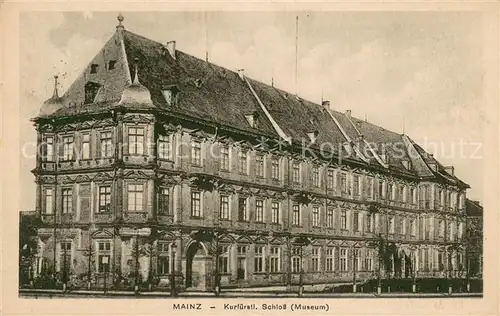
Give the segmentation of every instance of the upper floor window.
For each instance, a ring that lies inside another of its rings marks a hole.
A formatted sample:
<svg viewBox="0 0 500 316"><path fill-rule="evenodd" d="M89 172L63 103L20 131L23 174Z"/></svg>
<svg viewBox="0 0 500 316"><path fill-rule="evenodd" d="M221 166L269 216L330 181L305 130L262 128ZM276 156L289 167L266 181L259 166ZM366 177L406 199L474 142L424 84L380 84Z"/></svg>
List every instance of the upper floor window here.
<svg viewBox="0 0 500 316"><path fill-rule="evenodd" d="M334 171L331 169L330 168L327 172L327 186L330 190L331 189L334 187Z"/></svg>
<svg viewBox="0 0 500 316"><path fill-rule="evenodd" d="M255 221L258 222L263 222L263 221L264 215L263 217L264 209L264 205L263 207L264 201L259 199L257 200L256 201Z"/></svg>
<svg viewBox="0 0 500 316"><path fill-rule="evenodd" d="M159 201L158 213L161 215L168 215L169 213L170 196L169 195L169 188L162 187L159 191Z"/></svg>
<svg viewBox="0 0 500 316"><path fill-rule="evenodd" d="M359 214L361 213L355 212L353 214L353 230L356 232L360 231L360 227Z"/></svg>
<svg viewBox="0 0 500 316"><path fill-rule="evenodd" d="M279 202L273 201L271 207L271 219L272 223L276 223L275 224L279 223L280 217L280 213Z"/></svg>
<svg viewBox="0 0 500 316"><path fill-rule="evenodd" d="M369 213L367 214L366 215L366 228L367 232L373 232L374 222L374 215L373 215Z"/></svg>
<svg viewBox="0 0 500 316"><path fill-rule="evenodd" d="M62 191L62 213L67 214L72 213L73 197L73 192L71 188L63 188Z"/></svg>
<svg viewBox="0 0 500 316"><path fill-rule="evenodd" d="M410 223L411 229L411 236L416 236L416 220L414 219L412 219Z"/></svg>
<svg viewBox="0 0 500 316"><path fill-rule="evenodd" d="M315 227L319 227L320 225L320 214L319 207L317 206L313 206L312 215L312 226Z"/></svg>
<svg viewBox="0 0 500 316"><path fill-rule="evenodd" d="M378 193L379 197L381 198L385 198L385 182L383 180L379 180Z"/></svg>
<svg viewBox="0 0 500 316"><path fill-rule="evenodd" d="M81 159L90 159L90 135L89 133L85 133L83 134L82 135L82 148Z"/></svg>
<svg viewBox="0 0 500 316"><path fill-rule="evenodd" d="M415 204L416 204L417 197L416 194L416 189L413 187L411 187L410 190L410 198L412 203Z"/></svg>
<svg viewBox="0 0 500 316"><path fill-rule="evenodd" d="M262 154L258 154L256 155L255 172L257 177L264 177L264 157Z"/></svg>
<svg viewBox="0 0 500 316"><path fill-rule="evenodd" d="M333 209L329 208L328 208L326 216L327 223L327 227L329 228L333 228L334 224L334 213Z"/></svg>
<svg viewBox="0 0 500 316"><path fill-rule="evenodd" d="M343 210L342 209L340 216L340 225L342 230L346 230L347 228L347 212Z"/></svg>
<svg viewBox="0 0 500 316"><path fill-rule="evenodd" d="M112 137L112 133L109 131L105 132L100 133L101 150L101 156L104 157L112 157L113 155Z"/></svg>
<svg viewBox="0 0 500 316"><path fill-rule="evenodd" d="M198 141L193 141L192 145L191 156L191 163L198 166L201 166L201 143Z"/></svg>
<svg viewBox="0 0 500 316"><path fill-rule="evenodd" d="M392 183L389 183L387 187L387 189L390 200L394 200L394 194L395 196L394 192L395 194L394 188Z"/></svg>
<svg viewBox="0 0 500 316"><path fill-rule="evenodd" d="M389 217L388 222L388 229L390 234L394 234L395 230L395 222L394 217Z"/></svg>
<svg viewBox="0 0 500 316"><path fill-rule="evenodd" d="M221 153L220 160L220 169L228 171L229 169L230 163L229 148L226 146L222 146L221 148L220 155Z"/></svg>
<svg viewBox="0 0 500 316"><path fill-rule="evenodd" d="M346 194L348 193L347 186L347 174L345 173L341 173L341 177L340 182L341 192L342 194Z"/></svg>
<svg viewBox="0 0 500 316"><path fill-rule="evenodd" d="M50 162L54 160L54 137L52 136L46 136L45 139L45 156L43 160L48 161Z"/></svg>
<svg viewBox="0 0 500 316"><path fill-rule="evenodd" d="M116 60L110 60L108 63L108 70L113 70L115 68Z"/></svg>
<svg viewBox="0 0 500 316"><path fill-rule="evenodd" d="M300 183L300 163L298 162L293 162L293 168L292 166L293 171L292 172L292 176L293 182L297 184Z"/></svg>
<svg viewBox="0 0 500 316"><path fill-rule="evenodd" d="M295 203L292 208L292 224L298 226L301 224L300 217L300 208L299 204Z"/></svg>
<svg viewBox="0 0 500 316"><path fill-rule="evenodd" d="M73 160L74 146L74 140L73 136L63 136L63 159L64 161L68 161Z"/></svg>
<svg viewBox="0 0 500 316"><path fill-rule="evenodd" d="M163 159L170 159L171 157L171 143L170 141L171 135L159 135L158 138L158 158Z"/></svg>
<svg viewBox="0 0 500 316"><path fill-rule="evenodd" d="M399 197L399 200L403 202L406 202L407 201L406 192L406 187L402 185L398 187L399 191L398 193Z"/></svg>
<svg viewBox="0 0 500 316"><path fill-rule="evenodd" d="M106 212L110 211L111 199L111 186L107 185L102 185L104 186L99 186L99 205L98 212Z"/></svg>
<svg viewBox="0 0 500 316"><path fill-rule="evenodd" d="M94 103L98 92L101 86L100 84L92 82L88 82L85 86L85 104L87 104Z"/></svg>
<svg viewBox="0 0 500 316"><path fill-rule="evenodd" d="M128 187L128 210L131 211L142 211L143 209L143 202L144 186L141 184L129 184Z"/></svg>
<svg viewBox="0 0 500 316"><path fill-rule="evenodd" d="M312 169L312 182L313 186L318 187L319 187L320 182L319 179L319 167L317 166L313 166Z"/></svg>
<svg viewBox="0 0 500 316"><path fill-rule="evenodd" d="M367 187L366 190L367 194L367 198L370 200L373 200L373 193L374 195L373 189L374 191L373 183L374 179L369 177L366 178L366 183Z"/></svg>
<svg viewBox="0 0 500 316"><path fill-rule="evenodd" d="M128 150L129 154L134 155L142 155L144 151L144 129L141 127L129 127L128 132Z"/></svg>
<svg viewBox="0 0 500 316"><path fill-rule="evenodd" d="M406 235L406 218L401 218L400 223L401 229L401 233L402 235Z"/></svg>
<svg viewBox="0 0 500 316"><path fill-rule="evenodd" d="M191 216L196 217L201 217L201 193L199 192L192 192L191 195Z"/></svg>
<svg viewBox="0 0 500 316"><path fill-rule="evenodd" d="M53 212L53 189L51 188L46 188L45 193L45 214L52 214Z"/></svg>
<svg viewBox="0 0 500 316"><path fill-rule="evenodd" d="M223 219L229 219L230 214L229 209L229 197L224 195L223 195L221 196L220 197L220 218Z"/></svg>
<svg viewBox="0 0 500 316"><path fill-rule="evenodd" d="M239 154L239 173L243 174L247 174L248 172L248 159L247 152L245 151L240 151Z"/></svg>
<svg viewBox="0 0 500 316"><path fill-rule="evenodd" d="M241 197L240 197L238 201L238 220L241 221L247 221L248 219L247 200L247 198Z"/></svg>
<svg viewBox="0 0 500 316"><path fill-rule="evenodd" d="M273 158L271 162L271 175L272 179L279 180L280 176L279 159L277 158Z"/></svg>

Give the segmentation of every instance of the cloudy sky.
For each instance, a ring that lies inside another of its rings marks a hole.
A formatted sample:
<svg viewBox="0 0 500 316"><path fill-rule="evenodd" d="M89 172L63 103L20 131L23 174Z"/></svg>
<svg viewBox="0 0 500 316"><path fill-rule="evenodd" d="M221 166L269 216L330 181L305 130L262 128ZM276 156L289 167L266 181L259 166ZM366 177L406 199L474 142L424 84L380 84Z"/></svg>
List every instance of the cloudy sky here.
<svg viewBox="0 0 500 316"><path fill-rule="evenodd" d="M124 24L128 30L161 42L176 40L179 49L203 59L207 50L211 61L231 69L244 68L248 76L270 83L272 77L276 86L293 92L297 90L302 97L319 103L322 97L331 101L332 107L339 111L352 110L353 115L398 132L404 129L407 134L437 156L444 165L455 165L456 174L472 186L468 197L483 200L482 142L484 129L487 124L494 124L485 113L484 66L482 60L484 52L483 24L480 12L299 12L218 12L136 13L126 12ZM52 13L48 12L28 12L20 16L21 138L23 143L35 142L36 133L28 119L37 115L41 103L51 95L53 87L52 76L58 73L60 77L60 89L64 91L115 31L117 13L93 12ZM35 165L32 147L26 146L21 155L21 180L24 187L21 210L34 209L35 185L31 170ZM295 15L299 15L298 88L295 84Z"/></svg>

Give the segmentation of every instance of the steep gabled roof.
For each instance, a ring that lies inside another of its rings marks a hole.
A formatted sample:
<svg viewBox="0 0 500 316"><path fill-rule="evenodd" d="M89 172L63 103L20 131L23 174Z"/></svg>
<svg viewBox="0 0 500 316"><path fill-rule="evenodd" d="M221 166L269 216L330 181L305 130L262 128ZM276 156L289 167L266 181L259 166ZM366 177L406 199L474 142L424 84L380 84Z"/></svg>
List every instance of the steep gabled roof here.
<svg viewBox="0 0 500 316"><path fill-rule="evenodd" d="M275 138L290 139L295 143L308 145L311 135L315 135L317 144L332 144L325 149L345 152L343 146L349 139L357 151L355 159L397 172L425 178L434 177L446 182L468 187L465 183L447 172L444 167L407 136L399 134L339 112L329 109L253 79L242 77L236 72L195 57L178 50L173 53L163 44L122 29L111 38L62 97L64 106L51 115L52 117L71 116L79 114L105 112L120 106L119 102L123 92L131 85L136 68L141 85L150 92L152 102L151 107L163 111L199 119L213 123ZM99 91L93 103L85 104L84 88L88 81L100 86ZM175 105L168 104L162 91L174 87L179 94ZM258 127L251 127L246 116L250 114L258 116ZM110 60L116 61L112 70L107 67ZM388 159L384 162L380 158L384 151ZM429 164L437 164L437 170L433 171ZM405 167L404 162L411 162L411 169ZM90 69L97 64L98 72ZM368 144L373 144L372 149L368 148ZM126 106L134 108L133 103ZM138 103L137 108L142 109Z"/></svg>
<svg viewBox="0 0 500 316"><path fill-rule="evenodd" d="M469 216L483 216L483 208L479 203L479 201L475 201L468 199L466 199L466 214Z"/></svg>

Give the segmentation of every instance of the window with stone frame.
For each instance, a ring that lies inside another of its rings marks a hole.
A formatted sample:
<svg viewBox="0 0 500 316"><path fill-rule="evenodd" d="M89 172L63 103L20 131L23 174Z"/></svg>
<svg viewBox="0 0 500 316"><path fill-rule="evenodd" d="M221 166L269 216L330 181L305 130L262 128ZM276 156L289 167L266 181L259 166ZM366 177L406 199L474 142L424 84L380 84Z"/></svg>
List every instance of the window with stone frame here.
<svg viewBox="0 0 500 316"><path fill-rule="evenodd" d="M264 222L264 201L260 199L257 199L256 202L255 217L255 221L258 222Z"/></svg>
<svg viewBox="0 0 500 316"><path fill-rule="evenodd" d="M339 266L339 270L342 272L344 272L348 270L347 268L348 268L347 262L348 248L346 248L342 247L341 249L340 247Z"/></svg>
<svg viewBox="0 0 500 316"><path fill-rule="evenodd" d="M348 194L347 176L347 174L345 173L341 173L340 180L341 180L340 183L341 192L343 195Z"/></svg>
<svg viewBox="0 0 500 316"><path fill-rule="evenodd" d="M226 219L226 220L230 219L229 197L230 196L225 195L221 195L220 198L220 208L219 217L222 219Z"/></svg>
<svg viewBox="0 0 500 316"><path fill-rule="evenodd" d="M328 208L327 211L326 218L327 224L327 228L334 228L334 210L332 208Z"/></svg>
<svg viewBox="0 0 500 316"><path fill-rule="evenodd" d="M291 253L292 272L292 273L296 273L300 272L301 267L300 248L301 247L293 247Z"/></svg>
<svg viewBox="0 0 500 316"><path fill-rule="evenodd" d="M193 165L200 166L202 165L201 148L201 142L197 140L195 140L192 142L191 153L191 162Z"/></svg>
<svg viewBox="0 0 500 316"><path fill-rule="evenodd" d="M327 188L329 189L333 189L334 187L334 170L330 169L328 169L327 172Z"/></svg>
<svg viewBox="0 0 500 316"><path fill-rule="evenodd" d="M312 167L312 185L315 187L319 187L320 185L319 168L319 167L315 165L313 166Z"/></svg>
<svg viewBox="0 0 500 316"><path fill-rule="evenodd" d="M172 135L170 134L162 134L158 135L158 148L157 150L159 159L164 159L169 160L167 159L172 159L171 146L172 146L171 139Z"/></svg>
<svg viewBox="0 0 500 316"><path fill-rule="evenodd" d="M366 216L366 221L365 228L366 226L366 231L370 233L373 232L374 222L374 215L370 214L372 213L367 213Z"/></svg>
<svg viewBox="0 0 500 316"><path fill-rule="evenodd" d="M300 167L300 162L295 161L293 162L292 171L292 179L293 183L298 184L300 184L301 180Z"/></svg>
<svg viewBox="0 0 500 316"><path fill-rule="evenodd" d="M81 134L81 145L82 151L81 156L80 158L84 160L89 159L90 159L90 145L91 147L90 141L90 137L91 139L90 133L86 132Z"/></svg>
<svg viewBox="0 0 500 316"><path fill-rule="evenodd" d="M230 169L230 157L229 148L227 145L223 144L222 143L220 150L220 169L225 171L229 171Z"/></svg>
<svg viewBox="0 0 500 316"><path fill-rule="evenodd" d="M255 173L256 177L264 178L264 155L262 154L257 153L256 156L255 169Z"/></svg>
<svg viewBox="0 0 500 316"><path fill-rule="evenodd" d="M279 180L280 178L280 166L279 159L275 157L273 157L271 161L271 178L275 180Z"/></svg>
<svg viewBox="0 0 500 316"><path fill-rule="evenodd" d="M395 221L394 217L390 216L388 219L388 226L389 234L394 234L395 232Z"/></svg>
<svg viewBox="0 0 500 316"><path fill-rule="evenodd" d="M359 232L360 230L360 229L359 212L354 212L353 215L353 229L355 232Z"/></svg>
<svg viewBox="0 0 500 316"><path fill-rule="evenodd" d="M320 225L320 210L318 206L313 206L312 211L312 226L315 227L319 227Z"/></svg>
<svg viewBox="0 0 500 316"><path fill-rule="evenodd" d="M335 260L335 256L334 258L335 252L335 248L331 247L328 247L326 250L325 270L328 272L333 272L335 268L334 264Z"/></svg>
<svg viewBox="0 0 500 316"><path fill-rule="evenodd" d="M201 212L201 192L198 192L196 191L191 193L191 216L194 217L201 217L202 213Z"/></svg>
<svg viewBox="0 0 500 316"><path fill-rule="evenodd" d="M298 203L294 203L292 207L292 225L299 226L301 225L301 221L300 206Z"/></svg>
<svg viewBox="0 0 500 316"><path fill-rule="evenodd" d="M236 265L237 271L237 278L238 280L242 280L246 279L247 261L247 246L243 245L238 245L236 248L237 261Z"/></svg>
<svg viewBox="0 0 500 316"><path fill-rule="evenodd" d="M142 127L129 127L128 130L128 154L133 155L143 155L144 153L144 128Z"/></svg>
<svg viewBox="0 0 500 316"><path fill-rule="evenodd" d="M157 243L157 250L158 254L157 261L157 274L160 275L166 275L170 273L171 267L171 260L170 243L161 241Z"/></svg>
<svg viewBox="0 0 500 316"><path fill-rule="evenodd" d="M127 208L129 212L142 212L144 209L144 185L142 184L129 184L127 186L127 190L128 202L127 204L128 208Z"/></svg>
<svg viewBox="0 0 500 316"><path fill-rule="evenodd" d="M361 248L356 248L358 247L354 248L354 254L354 271L360 271L362 267L362 261Z"/></svg>
<svg viewBox="0 0 500 316"><path fill-rule="evenodd" d="M74 159L74 137L69 135L62 137L63 147L63 153L62 160L65 161L70 161Z"/></svg>
<svg viewBox="0 0 500 316"><path fill-rule="evenodd" d="M246 197L240 197L238 200L238 221L248 221L248 210L247 206L248 202Z"/></svg>
<svg viewBox="0 0 500 316"><path fill-rule="evenodd" d="M106 212L110 212L111 208L111 186L109 185L100 185L98 189L99 195L99 202L98 211L99 213Z"/></svg>
<svg viewBox="0 0 500 316"><path fill-rule="evenodd" d="M255 246L254 259L254 272L260 273L265 271L265 267L264 262L265 264L265 251L264 246L258 245Z"/></svg>
<svg viewBox="0 0 500 316"><path fill-rule="evenodd" d="M166 187L161 187L159 188L158 197L158 214L161 215L170 215L170 188Z"/></svg>
<svg viewBox="0 0 500 316"><path fill-rule="evenodd" d="M359 175L353 175L353 194L355 198L360 196L360 179Z"/></svg>
<svg viewBox="0 0 500 316"><path fill-rule="evenodd" d="M373 249L366 248L365 250L364 265L363 270L366 271L373 271Z"/></svg>
<svg viewBox="0 0 500 316"><path fill-rule="evenodd" d="M67 273L71 268L72 266L72 241L61 241L60 243L59 241L60 253L60 267L59 267L62 272L65 268Z"/></svg>
<svg viewBox="0 0 500 316"><path fill-rule="evenodd" d="M62 213L65 214L70 214L72 213L73 205L73 190L70 188L63 188L62 191Z"/></svg>
<svg viewBox="0 0 500 316"><path fill-rule="evenodd" d="M105 131L100 133L101 154L101 157L105 158L110 157L112 157L114 153L113 152L112 136L112 132L110 131Z"/></svg>
<svg viewBox="0 0 500 316"><path fill-rule="evenodd" d="M53 214L53 189L51 188L46 188L45 191L45 214Z"/></svg>
<svg viewBox="0 0 500 316"><path fill-rule="evenodd" d="M319 272L320 270L320 264L321 248L319 247L312 247L311 254L312 255L311 260L311 270L314 272Z"/></svg>
<svg viewBox="0 0 500 316"><path fill-rule="evenodd" d="M84 102L85 104L89 104L94 103L99 90L101 86L100 84L93 82L88 82L85 84L84 91ZM97 67L91 69L97 69L98 65L94 64ZM97 71L98 70L94 71L97 72Z"/></svg>
<svg viewBox="0 0 500 316"><path fill-rule="evenodd" d="M248 156L247 151L243 150L241 150L239 151L238 160L238 172L245 175L248 174Z"/></svg>
<svg viewBox="0 0 500 316"><path fill-rule="evenodd" d="M50 135L46 135L45 137L44 135L44 147L45 151L43 156L42 159L44 161L50 162L54 161L54 136Z"/></svg>
<svg viewBox="0 0 500 316"><path fill-rule="evenodd" d="M280 206L279 202L275 201L273 201L271 207L271 222L275 224L279 224L280 222Z"/></svg>
<svg viewBox="0 0 500 316"><path fill-rule="evenodd" d="M110 255L112 254L111 249L111 241L107 240L99 240L97 243L98 247L97 248L97 262L98 272L101 273L106 273L110 272L110 268L112 256Z"/></svg>
<svg viewBox="0 0 500 316"><path fill-rule="evenodd" d="M340 228L343 230L347 230L347 212L344 210L342 210L340 216Z"/></svg>
<svg viewBox="0 0 500 316"><path fill-rule="evenodd" d="M365 197L369 200L373 200L374 198L374 179L370 177L367 177L366 180L366 189L367 197Z"/></svg>
<svg viewBox="0 0 500 316"><path fill-rule="evenodd" d="M219 273L221 273L225 274L229 273L229 262L230 258L229 249L230 249L228 245L220 245L219 248Z"/></svg>
<svg viewBox="0 0 500 316"><path fill-rule="evenodd" d="M416 225L416 221L415 219L411 219L410 225L411 227L411 236L416 236L416 230L417 232Z"/></svg>
<svg viewBox="0 0 500 316"><path fill-rule="evenodd" d="M270 271L271 273L280 272L281 268L280 266L281 262L280 263L281 257L281 252L279 247L273 246L270 249Z"/></svg>

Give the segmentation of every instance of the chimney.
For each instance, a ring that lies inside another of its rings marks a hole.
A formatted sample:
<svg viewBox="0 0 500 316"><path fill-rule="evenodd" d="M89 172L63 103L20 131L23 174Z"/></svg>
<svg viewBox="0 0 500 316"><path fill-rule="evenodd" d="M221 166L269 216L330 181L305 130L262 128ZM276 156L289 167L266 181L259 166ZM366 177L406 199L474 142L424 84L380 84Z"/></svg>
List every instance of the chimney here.
<svg viewBox="0 0 500 316"><path fill-rule="evenodd" d="M346 110L345 115L350 118L351 116L351 110Z"/></svg>
<svg viewBox="0 0 500 316"><path fill-rule="evenodd" d="M238 76L239 76L241 80L244 80L245 79L244 70L245 69L238 69Z"/></svg>
<svg viewBox="0 0 500 316"><path fill-rule="evenodd" d="M166 43L166 47L169 53L172 57L174 59L176 59L176 41L170 41Z"/></svg>
<svg viewBox="0 0 500 316"><path fill-rule="evenodd" d="M322 102L322 106L327 109L331 108L330 107L330 101L325 101L327 100L323 101Z"/></svg>
<svg viewBox="0 0 500 316"><path fill-rule="evenodd" d="M454 166L446 166L445 169L445 171L452 175L453 177L454 175Z"/></svg>

